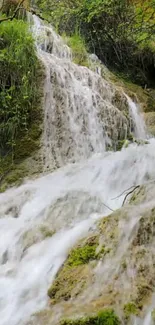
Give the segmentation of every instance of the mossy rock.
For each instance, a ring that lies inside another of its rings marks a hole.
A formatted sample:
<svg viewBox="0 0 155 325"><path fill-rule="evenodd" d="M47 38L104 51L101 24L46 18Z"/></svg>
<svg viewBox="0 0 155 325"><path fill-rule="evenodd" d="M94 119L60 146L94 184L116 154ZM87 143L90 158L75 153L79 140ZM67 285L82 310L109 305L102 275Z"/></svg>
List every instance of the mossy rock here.
<svg viewBox="0 0 155 325"><path fill-rule="evenodd" d="M124 315L126 319L130 318L131 315L138 315L139 311L135 303L134 302L130 302L124 305Z"/></svg>
<svg viewBox="0 0 155 325"><path fill-rule="evenodd" d="M60 325L119 325L121 324L119 319L113 310L109 309L106 309L101 311L96 315L89 316L77 319L72 319L74 320L68 319L65 320L65 319L60 322Z"/></svg>
<svg viewBox="0 0 155 325"><path fill-rule="evenodd" d="M129 146L129 141L126 139L122 140L120 140L117 142L116 151L121 151L121 150L123 147L126 148Z"/></svg>
<svg viewBox="0 0 155 325"><path fill-rule="evenodd" d="M115 106L121 111L128 117L129 113L128 108L128 104L127 99L121 90L122 89L116 89L115 93L112 99L112 104Z"/></svg>
<svg viewBox="0 0 155 325"><path fill-rule="evenodd" d="M89 267L89 262L99 258L105 252L101 249L97 254L96 249L98 245L98 237L94 236L88 238L85 242L72 249L69 254L68 258L64 265L59 272L54 282L48 291L48 296L55 302L62 300L69 300L73 296L77 296L84 287L89 279L89 276L91 276L91 267Z"/></svg>
<svg viewBox="0 0 155 325"><path fill-rule="evenodd" d="M123 232L128 230L128 223L131 223L132 214L137 208L129 206L116 211L109 216L103 218L97 222L97 226L98 232L96 236L92 236L81 241L78 246L72 249L67 260L60 270L53 284L49 289L48 294L51 299L51 304L60 304L64 309L64 316L69 317L72 315L78 315L81 311L81 315L97 311L101 308L114 308L119 305L120 312L124 317L124 321L127 322L131 315L135 315L142 316L144 306L150 303L151 296L155 288L154 263L155 263L154 254L154 226L155 222L154 217L154 208L144 212L132 229L126 251L120 256L121 247L120 242L126 244L126 237L128 234ZM91 290L96 292L91 298L89 302L86 301L85 306L82 305L84 295L91 294ZM110 282L107 277L104 273L104 258L105 260L105 266L109 265ZM135 275L134 279L127 276L132 268ZM98 263L98 248L101 253L100 262ZM123 285L125 278L127 281L127 285L124 291ZM96 286L100 286L99 290L95 291ZM120 260L117 259L119 253ZM96 270L99 271L96 275ZM124 305L124 300L127 303Z"/></svg>
<svg viewBox="0 0 155 325"><path fill-rule="evenodd" d="M138 204L144 201L146 197L146 191L144 186L141 186L135 190L132 195L129 201L130 204Z"/></svg>
<svg viewBox="0 0 155 325"><path fill-rule="evenodd" d="M121 211L120 213L119 210L112 214L100 220L98 224L99 229L101 238L103 239L103 243L102 244L106 246L104 247L107 247L109 251L112 249L114 253L114 251L117 246L116 246L119 236L119 230L118 226L119 224L119 220L121 216Z"/></svg>
<svg viewBox="0 0 155 325"><path fill-rule="evenodd" d="M39 152L40 148L40 139L42 132L41 122L42 116L42 110L39 115L34 122L30 127L26 134L21 134L21 136L16 140L16 144L14 150L14 152L9 154L5 157L1 157L0 175L1 179L0 188L1 193L11 186L18 185L20 185L25 177L29 175L33 174L34 164L36 164L34 161L32 165L31 163L31 168L29 169L26 162L26 159L30 157L34 157L35 153ZM42 170L38 170L39 173Z"/></svg>
<svg viewBox="0 0 155 325"><path fill-rule="evenodd" d="M137 233L136 237L134 238L133 245L145 245L145 246L152 242L153 239L155 235L155 208L154 208L149 211L140 218L138 226Z"/></svg>
<svg viewBox="0 0 155 325"><path fill-rule="evenodd" d="M80 246L72 250L70 254L69 255L68 260L67 262L69 266L76 266L86 264L91 260L95 259L96 257L96 252L97 244L91 244L93 245L87 244L81 247Z"/></svg>
<svg viewBox="0 0 155 325"><path fill-rule="evenodd" d="M106 246L101 242L101 244L99 240L99 235L94 235L96 236L91 236L86 239L82 240L76 247L71 250L66 261L58 273L55 280L51 286L48 291L48 296L52 299L52 303L54 304L64 300L67 301L77 296L87 287L89 282L91 283L93 275L93 269L96 265L96 264L99 259L103 259L106 255L110 253L110 248Z"/></svg>
<svg viewBox="0 0 155 325"><path fill-rule="evenodd" d="M67 266L66 264L60 271L54 282L48 291L48 295L52 300L52 304L53 304L60 301L66 301L73 297L77 296L83 289L85 286L90 275L90 270L88 266L89 265L80 265L72 267Z"/></svg>

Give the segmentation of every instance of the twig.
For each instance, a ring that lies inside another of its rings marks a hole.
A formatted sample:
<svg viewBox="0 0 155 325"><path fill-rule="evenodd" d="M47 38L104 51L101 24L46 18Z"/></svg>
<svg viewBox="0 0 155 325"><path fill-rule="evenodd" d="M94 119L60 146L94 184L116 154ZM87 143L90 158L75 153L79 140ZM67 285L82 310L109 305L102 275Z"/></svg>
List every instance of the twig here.
<svg viewBox="0 0 155 325"><path fill-rule="evenodd" d="M104 203L102 204L111 211L114 212L114 210L112 209Z"/></svg>
<svg viewBox="0 0 155 325"><path fill-rule="evenodd" d="M134 187L134 189L127 193L123 201L122 206L124 205L126 200L128 196L129 195L133 193L137 188L140 188L140 185L138 185Z"/></svg>
<svg viewBox="0 0 155 325"><path fill-rule="evenodd" d="M133 190L127 193L127 194L124 199L123 204L124 204L126 199L128 195L132 193L133 191L141 186L148 185L150 183L154 183L155 181L155 179L148 181L140 185L138 185L134 186L134 185L125 190L120 194L118 196L111 199L112 200L116 199L120 197L126 192L133 188Z"/></svg>
<svg viewBox="0 0 155 325"><path fill-rule="evenodd" d="M136 186L132 186L130 187L122 192L122 193L118 195L118 196L111 199L112 200L116 199L120 197L126 192L132 188L134 188ZM137 186L139 186L138 184Z"/></svg>

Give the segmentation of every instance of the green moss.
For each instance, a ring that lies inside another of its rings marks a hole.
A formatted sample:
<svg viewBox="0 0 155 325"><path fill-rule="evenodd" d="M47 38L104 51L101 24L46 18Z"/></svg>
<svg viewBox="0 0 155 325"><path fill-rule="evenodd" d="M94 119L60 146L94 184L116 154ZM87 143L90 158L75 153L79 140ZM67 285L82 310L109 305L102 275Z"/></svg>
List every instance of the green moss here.
<svg viewBox="0 0 155 325"><path fill-rule="evenodd" d="M117 246L117 244L116 246L119 236L119 229L118 227L119 219L121 215L121 211L119 210L117 210L117 211L106 217L105 217L99 221L99 230L103 240L103 243L108 251L108 252L112 250L114 253L114 251Z"/></svg>
<svg viewBox="0 0 155 325"><path fill-rule="evenodd" d="M57 276L57 277L52 285L49 289L48 292L48 296L52 299L52 303L54 303L58 302L62 300L66 301L70 299L73 295L74 296L78 295L85 286L88 274L87 271L88 271L86 266L84 265L80 265L72 267L67 266L66 264L60 271Z"/></svg>
<svg viewBox="0 0 155 325"><path fill-rule="evenodd" d="M144 201L145 199L146 194L145 192L145 188L146 187L142 186L141 187L134 191L130 199L129 203L132 204L134 203L135 205L135 203L138 204Z"/></svg>
<svg viewBox="0 0 155 325"><path fill-rule="evenodd" d="M121 151L121 149L124 148L122 147L127 148L129 144L129 141L126 139L122 140L119 140L117 143L116 149L117 151Z"/></svg>
<svg viewBox="0 0 155 325"><path fill-rule="evenodd" d="M0 159L0 192L4 192L6 189L12 185L20 185L23 179L28 173L27 167L13 163L12 162L12 158L10 154L8 157Z"/></svg>
<svg viewBox="0 0 155 325"><path fill-rule="evenodd" d="M72 295L76 295L83 289L86 284L89 274L89 262L97 259L105 252L105 248L102 247L100 251L96 255L96 249L98 245L98 236L91 236L86 241L75 248L73 248L69 254L68 258L64 265L59 272L54 282L48 291L48 296L52 299L54 299L54 302L61 300L66 300L70 299Z"/></svg>
<svg viewBox="0 0 155 325"><path fill-rule="evenodd" d="M76 296L86 287L89 282L91 278L93 269L96 264L97 260L103 257L111 251L103 245L99 246L99 239L97 235L88 238L83 241L76 247L71 250L69 254L68 258L63 266L58 273L55 280L51 286L48 291L48 296L52 299L52 303L58 302L62 300L68 300Z"/></svg>
<svg viewBox="0 0 155 325"><path fill-rule="evenodd" d="M135 238L134 239L133 244L138 246L145 245L145 246L151 244L154 238L155 230L155 209L150 210L152 211L147 211L140 219L138 225L137 233Z"/></svg>
<svg viewBox="0 0 155 325"><path fill-rule="evenodd" d="M16 169L12 171L11 171L7 177L5 178L5 182L9 184L9 185L12 184L17 184L17 183L19 184L23 178L25 175L26 177L27 171L28 170L20 169Z"/></svg>
<svg viewBox="0 0 155 325"><path fill-rule="evenodd" d="M109 309L105 309L105 310L99 312L97 315L85 317L73 320L65 319L67 320L62 320L60 324L63 325L118 325L120 324L120 320L119 319L116 315L113 310Z"/></svg>
<svg viewBox="0 0 155 325"><path fill-rule="evenodd" d="M74 248L69 255L68 260L68 265L71 266L75 266L82 265L87 263L91 260L95 259L96 257L96 252L97 244L93 244L93 245L86 244L85 246Z"/></svg>
<svg viewBox="0 0 155 325"><path fill-rule="evenodd" d="M126 319L127 317L127 320L130 316L131 315L138 315L138 309L134 302L130 302L124 305L124 313Z"/></svg>

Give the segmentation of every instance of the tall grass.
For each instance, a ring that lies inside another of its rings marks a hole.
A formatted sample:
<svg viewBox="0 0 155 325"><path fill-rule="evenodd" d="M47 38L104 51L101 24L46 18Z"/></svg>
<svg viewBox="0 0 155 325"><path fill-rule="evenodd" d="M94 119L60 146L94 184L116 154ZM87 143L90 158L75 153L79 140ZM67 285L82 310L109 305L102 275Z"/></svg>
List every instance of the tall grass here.
<svg viewBox="0 0 155 325"><path fill-rule="evenodd" d="M39 71L40 64L37 58L35 51L34 41L29 31L27 24L21 20L14 19L13 21L3 22L0 26L0 155L5 155L9 150L13 150L16 145L16 141L17 137L27 131L31 123L34 114L33 110L36 105L39 96L37 79Z"/></svg>

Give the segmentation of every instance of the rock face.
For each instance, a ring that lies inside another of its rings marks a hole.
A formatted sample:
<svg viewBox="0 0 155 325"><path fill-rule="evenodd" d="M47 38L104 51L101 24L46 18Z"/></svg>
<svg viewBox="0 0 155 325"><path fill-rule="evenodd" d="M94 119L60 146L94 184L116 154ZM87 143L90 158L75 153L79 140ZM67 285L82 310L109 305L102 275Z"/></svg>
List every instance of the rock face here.
<svg viewBox="0 0 155 325"><path fill-rule="evenodd" d="M51 311L49 309L37 314L34 319L34 324L47 325L56 323L59 324L61 318L75 318L93 314L103 309L111 308L115 310L124 324L132 324L133 317L143 318L149 304L151 303L153 295L155 291L155 275L154 271L155 259L154 249L155 245L155 203L154 199L155 191L155 183L151 182L134 191L128 204L123 208L102 219L96 223L96 229L90 232L89 236L78 243L78 245L71 250L66 261L58 273L56 278L48 291L48 296L50 297Z"/></svg>

